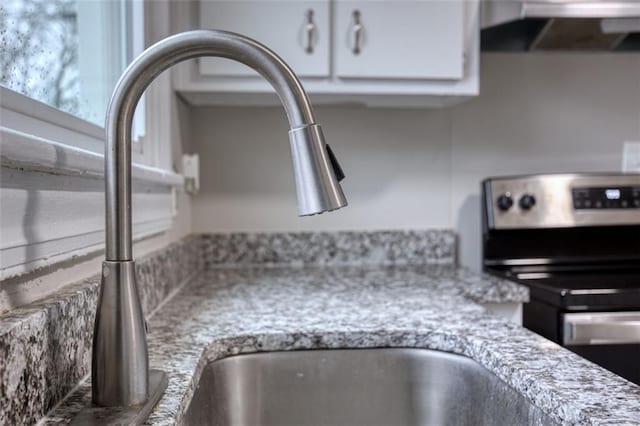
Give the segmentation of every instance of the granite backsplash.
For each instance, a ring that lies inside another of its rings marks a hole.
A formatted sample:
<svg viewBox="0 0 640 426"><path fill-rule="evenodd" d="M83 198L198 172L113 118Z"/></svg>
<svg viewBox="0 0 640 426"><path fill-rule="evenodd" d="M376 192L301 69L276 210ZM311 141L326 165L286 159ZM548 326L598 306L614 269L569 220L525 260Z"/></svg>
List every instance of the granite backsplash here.
<svg viewBox="0 0 640 426"><path fill-rule="evenodd" d="M442 264L454 264L456 253L456 237L454 232L449 230L428 230L424 231L391 231L357 232L350 231L330 232L260 233L201 234L203 255L206 266L211 267L222 265L237 267L255 265L264 266L367 266Z"/></svg>

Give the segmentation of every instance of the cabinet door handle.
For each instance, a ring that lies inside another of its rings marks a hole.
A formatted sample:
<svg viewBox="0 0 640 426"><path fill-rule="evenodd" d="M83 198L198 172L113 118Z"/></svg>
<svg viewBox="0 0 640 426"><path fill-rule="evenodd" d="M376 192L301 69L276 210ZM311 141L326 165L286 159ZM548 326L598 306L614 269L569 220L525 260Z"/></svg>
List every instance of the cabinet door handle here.
<svg viewBox="0 0 640 426"><path fill-rule="evenodd" d="M305 38L306 36L305 51L308 54L312 54L314 51L314 47L316 39L317 28L314 22L314 13L313 9L309 9L306 13Z"/></svg>
<svg viewBox="0 0 640 426"><path fill-rule="evenodd" d="M354 10L352 15L353 17L353 25L352 29L353 39L353 46L352 51L354 55L359 55L362 50L362 45L363 39L364 27L361 22L361 12L358 10Z"/></svg>

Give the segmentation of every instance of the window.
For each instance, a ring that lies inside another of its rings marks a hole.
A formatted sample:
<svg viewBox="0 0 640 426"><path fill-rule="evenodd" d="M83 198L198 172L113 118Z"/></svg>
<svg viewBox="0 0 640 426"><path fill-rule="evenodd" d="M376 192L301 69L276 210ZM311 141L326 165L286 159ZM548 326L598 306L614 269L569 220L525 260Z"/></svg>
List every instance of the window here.
<svg viewBox="0 0 640 426"><path fill-rule="evenodd" d="M79 101L77 14L74 1L62 0L47 2L16 0L6 0L0 8L0 30L3 53L1 58L0 83L4 86L30 97L77 115L79 108Z"/></svg>
<svg viewBox="0 0 640 426"><path fill-rule="evenodd" d="M154 23L153 34L157 38L169 35L168 2L144 2L140 0L0 0L0 147L2 151L0 183L0 279L12 277L54 264L94 254L104 247L104 134L103 121L112 90L123 69L145 47L145 21ZM150 108L142 115L144 100L140 102L134 119L133 212L134 238L138 239L164 232L171 228L174 215L174 188L183 185L182 177L167 169L172 165L170 105L173 99L169 75L159 77L146 95ZM0 297L0 312L22 302ZM7 295L15 289L3 288Z"/></svg>
<svg viewBox="0 0 640 426"><path fill-rule="evenodd" d="M118 78L128 63L143 50L144 42L143 1L117 0L98 1L90 0L3 0L0 10L0 42L3 52L0 62L0 85L100 126L103 124L109 97ZM134 139L144 134L144 101L142 99L135 120Z"/></svg>

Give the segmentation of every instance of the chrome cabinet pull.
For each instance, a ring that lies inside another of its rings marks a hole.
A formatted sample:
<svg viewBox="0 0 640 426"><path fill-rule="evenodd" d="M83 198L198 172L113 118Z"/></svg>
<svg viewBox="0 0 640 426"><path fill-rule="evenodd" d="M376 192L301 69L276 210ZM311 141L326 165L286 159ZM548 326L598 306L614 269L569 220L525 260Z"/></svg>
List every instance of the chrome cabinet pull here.
<svg viewBox="0 0 640 426"><path fill-rule="evenodd" d="M308 54L312 54L314 51L314 47L316 39L317 28L314 22L314 13L313 9L309 9L306 13L306 23L305 27L306 43L305 52Z"/></svg>
<svg viewBox="0 0 640 426"><path fill-rule="evenodd" d="M352 51L354 55L359 55L362 50L362 45L364 28L361 22L361 12L356 9L352 13L354 23L352 29L353 39L354 41Z"/></svg>

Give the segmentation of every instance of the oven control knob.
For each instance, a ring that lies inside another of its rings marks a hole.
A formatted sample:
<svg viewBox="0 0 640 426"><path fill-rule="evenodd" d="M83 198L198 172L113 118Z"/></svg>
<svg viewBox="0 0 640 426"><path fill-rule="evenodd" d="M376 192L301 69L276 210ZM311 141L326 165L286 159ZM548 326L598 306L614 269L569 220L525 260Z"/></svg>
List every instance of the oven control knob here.
<svg viewBox="0 0 640 426"><path fill-rule="evenodd" d="M512 206L513 204L513 200L510 194L506 193L501 195L497 198L497 205L500 210L505 211L509 210Z"/></svg>
<svg viewBox="0 0 640 426"><path fill-rule="evenodd" d="M528 210L532 208L536 203L535 197L534 196L529 194L525 194L520 198L519 203L520 208L524 210Z"/></svg>

